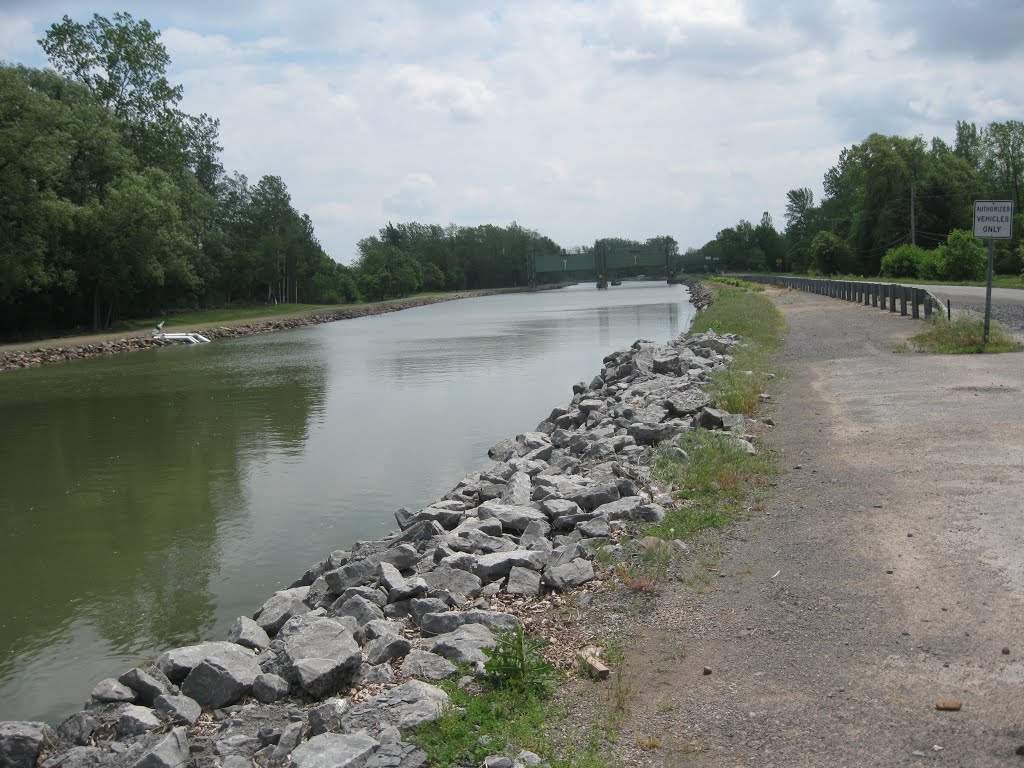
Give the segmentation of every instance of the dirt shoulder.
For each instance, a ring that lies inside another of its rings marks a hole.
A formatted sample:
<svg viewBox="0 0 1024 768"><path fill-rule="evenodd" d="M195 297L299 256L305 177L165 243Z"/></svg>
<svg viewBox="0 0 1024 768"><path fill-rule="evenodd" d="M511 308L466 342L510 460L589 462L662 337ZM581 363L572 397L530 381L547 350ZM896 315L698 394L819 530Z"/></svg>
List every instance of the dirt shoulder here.
<svg viewBox="0 0 1024 768"><path fill-rule="evenodd" d="M597 635L619 634L626 650L623 682L575 682L568 693L583 709L619 706L617 756L628 766L898 766L931 763L954 766L1023 766L1024 757L1014 754L1024 743L1024 420L1024 354L944 357L892 352L915 328L914 321L856 305L796 292L776 292L775 299L791 328L782 356L787 369L780 396L768 412L778 424L764 438L782 457L783 475L763 508L752 510L748 520L725 533L703 538L680 566L678 578L650 600L614 590L598 596L583 617ZM937 711L939 699L959 699L961 711Z"/></svg>

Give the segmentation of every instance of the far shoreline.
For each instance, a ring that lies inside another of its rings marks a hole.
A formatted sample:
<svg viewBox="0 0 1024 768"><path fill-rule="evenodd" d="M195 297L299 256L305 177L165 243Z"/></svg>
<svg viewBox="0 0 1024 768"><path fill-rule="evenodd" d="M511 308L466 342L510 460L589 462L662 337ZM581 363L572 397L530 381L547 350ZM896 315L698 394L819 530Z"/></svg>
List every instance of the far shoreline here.
<svg viewBox="0 0 1024 768"><path fill-rule="evenodd" d="M526 288L497 288L439 294L423 295L363 304L340 305L336 308L301 310L294 314L265 316L228 321L166 326L165 331L198 331L212 341L321 324L349 319L386 314L407 309L456 300L509 293L526 292ZM0 372L44 366L82 359L171 345L173 342L153 338L150 329L47 339L29 342L0 345ZM568 287L570 282L540 286L537 290L550 290Z"/></svg>

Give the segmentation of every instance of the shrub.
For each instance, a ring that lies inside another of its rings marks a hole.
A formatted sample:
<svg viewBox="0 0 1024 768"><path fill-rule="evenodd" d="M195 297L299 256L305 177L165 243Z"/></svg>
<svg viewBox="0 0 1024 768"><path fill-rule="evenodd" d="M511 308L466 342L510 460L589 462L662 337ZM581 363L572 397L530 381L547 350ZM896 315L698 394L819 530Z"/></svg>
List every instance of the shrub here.
<svg viewBox="0 0 1024 768"><path fill-rule="evenodd" d="M905 244L889 250L883 257L881 263L882 274L891 277L919 277L919 264L927 258L925 249L913 245Z"/></svg>
<svg viewBox="0 0 1024 768"><path fill-rule="evenodd" d="M947 280L976 280L984 278L987 265L987 255L984 245L969 232L955 228L948 236L946 244L941 246L937 250L942 277Z"/></svg>
<svg viewBox="0 0 1024 768"><path fill-rule="evenodd" d="M944 279L938 250L921 250L917 257L917 261L916 276L923 280L939 280Z"/></svg>

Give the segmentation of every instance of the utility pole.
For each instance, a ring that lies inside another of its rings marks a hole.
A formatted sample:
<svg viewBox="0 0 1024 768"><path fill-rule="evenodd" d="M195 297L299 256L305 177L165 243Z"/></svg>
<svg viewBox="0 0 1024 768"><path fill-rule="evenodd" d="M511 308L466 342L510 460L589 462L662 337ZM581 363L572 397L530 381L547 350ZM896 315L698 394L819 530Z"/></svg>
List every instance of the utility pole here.
<svg viewBox="0 0 1024 768"><path fill-rule="evenodd" d="M911 191L911 244L916 246L916 222L915 199L915 189L912 184Z"/></svg>

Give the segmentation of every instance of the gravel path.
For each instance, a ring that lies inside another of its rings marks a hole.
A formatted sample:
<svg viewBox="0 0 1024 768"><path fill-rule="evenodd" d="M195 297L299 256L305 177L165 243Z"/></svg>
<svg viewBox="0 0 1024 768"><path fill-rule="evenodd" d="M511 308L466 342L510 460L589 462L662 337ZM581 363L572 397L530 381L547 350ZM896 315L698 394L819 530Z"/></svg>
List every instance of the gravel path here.
<svg viewBox="0 0 1024 768"><path fill-rule="evenodd" d="M768 411L779 425L765 438L781 454L784 473L766 504L733 530L703 539L656 599L616 591L598 595L583 617L597 633L625 637L626 671L620 684L580 681L569 688L570 704L606 719L617 709L617 757L630 766L917 766L1024 766L1024 692L1024 370L1024 355L943 357L891 352L915 330L914 321L800 292L775 292L791 328L783 356L788 369L779 401ZM944 698L962 701L961 711L937 711L935 704Z"/></svg>

